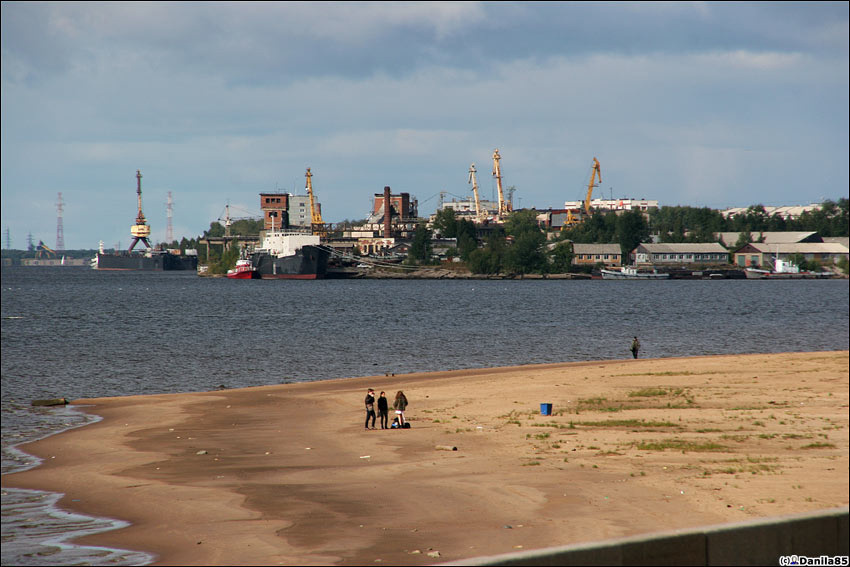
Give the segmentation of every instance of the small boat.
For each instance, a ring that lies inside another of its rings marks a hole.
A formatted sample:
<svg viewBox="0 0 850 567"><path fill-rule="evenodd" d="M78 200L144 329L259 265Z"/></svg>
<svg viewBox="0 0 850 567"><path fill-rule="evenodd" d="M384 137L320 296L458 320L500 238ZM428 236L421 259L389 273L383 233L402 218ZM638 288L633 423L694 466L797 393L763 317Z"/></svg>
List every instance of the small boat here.
<svg viewBox="0 0 850 567"><path fill-rule="evenodd" d="M260 279L261 277L259 272L252 264L251 259L242 259L237 260L235 268L228 270L226 277L232 279Z"/></svg>
<svg viewBox="0 0 850 567"><path fill-rule="evenodd" d="M654 270L651 272L640 272L636 267L630 266L624 266L617 270L601 269L602 278L612 280L655 280L670 279L670 273L659 273Z"/></svg>

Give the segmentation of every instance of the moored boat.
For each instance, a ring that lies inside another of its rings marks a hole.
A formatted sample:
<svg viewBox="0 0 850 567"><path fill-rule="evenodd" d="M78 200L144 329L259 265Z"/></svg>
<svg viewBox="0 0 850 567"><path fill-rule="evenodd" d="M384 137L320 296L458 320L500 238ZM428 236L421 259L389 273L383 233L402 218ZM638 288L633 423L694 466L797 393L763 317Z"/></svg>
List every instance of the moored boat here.
<svg viewBox="0 0 850 567"><path fill-rule="evenodd" d="M774 270L768 270L756 267L749 267L745 269L746 279L806 279L827 278L833 274L807 271L801 271L798 266L789 261L774 258Z"/></svg>
<svg viewBox="0 0 850 567"><path fill-rule="evenodd" d="M617 270L601 269L602 279L616 280L661 280L670 278L670 273L659 273L653 270L652 272L642 272L632 266L624 266Z"/></svg>
<svg viewBox="0 0 850 567"><path fill-rule="evenodd" d="M330 253L329 249L321 245L319 236L304 232L281 230L268 230L262 240L260 249L255 250L251 255L251 263L263 279L317 279L324 278Z"/></svg>
<svg viewBox="0 0 850 567"><path fill-rule="evenodd" d="M237 260L235 268L228 270L226 277L232 279L260 279L261 277L260 273L252 264L251 259L242 259Z"/></svg>

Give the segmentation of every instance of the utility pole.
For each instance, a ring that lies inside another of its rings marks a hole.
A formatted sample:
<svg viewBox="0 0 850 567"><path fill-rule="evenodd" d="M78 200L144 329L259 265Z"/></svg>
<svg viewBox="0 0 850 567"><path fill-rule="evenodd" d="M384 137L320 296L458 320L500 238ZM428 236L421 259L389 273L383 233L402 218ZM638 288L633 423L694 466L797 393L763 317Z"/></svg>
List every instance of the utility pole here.
<svg viewBox="0 0 850 567"><path fill-rule="evenodd" d="M63 215L63 208L64 204L62 200L62 193L58 192L57 211L57 219L56 242L56 251L62 251L65 249L64 238Z"/></svg>
<svg viewBox="0 0 850 567"><path fill-rule="evenodd" d="M170 245L173 240L173 227L172 223L173 213L173 202L171 190L167 192L167 217L166 234L165 239L166 243Z"/></svg>

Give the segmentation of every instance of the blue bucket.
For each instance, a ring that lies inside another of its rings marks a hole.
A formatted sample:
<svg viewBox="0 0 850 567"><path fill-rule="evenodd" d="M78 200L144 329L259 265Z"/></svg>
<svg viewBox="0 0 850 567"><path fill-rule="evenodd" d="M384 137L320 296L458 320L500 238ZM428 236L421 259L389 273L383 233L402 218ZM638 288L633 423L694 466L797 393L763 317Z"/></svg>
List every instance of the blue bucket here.
<svg viewBox="0 0 850 567"><path fill-rule="evenodd" d="M541 415L552 415L552 410L553 404L551 403L541 403L540 406L540 411Z"/></svg>

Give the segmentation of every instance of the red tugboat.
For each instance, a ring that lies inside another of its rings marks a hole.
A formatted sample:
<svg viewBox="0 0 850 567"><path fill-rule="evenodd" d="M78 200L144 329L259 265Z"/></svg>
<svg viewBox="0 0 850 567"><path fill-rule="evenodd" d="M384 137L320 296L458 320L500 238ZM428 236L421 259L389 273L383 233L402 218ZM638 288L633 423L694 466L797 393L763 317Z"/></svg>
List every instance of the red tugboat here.
<svg viewBox="0 0 850 567"><path fill-rule="evenodd" d="M228 270L226 277L232 279L260 279L261 277L259 272L252 264L251 259L242 259L237 260L235 268Z"/></svg>

